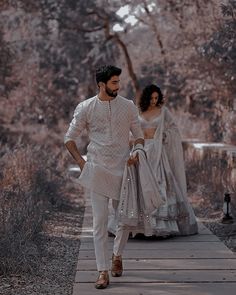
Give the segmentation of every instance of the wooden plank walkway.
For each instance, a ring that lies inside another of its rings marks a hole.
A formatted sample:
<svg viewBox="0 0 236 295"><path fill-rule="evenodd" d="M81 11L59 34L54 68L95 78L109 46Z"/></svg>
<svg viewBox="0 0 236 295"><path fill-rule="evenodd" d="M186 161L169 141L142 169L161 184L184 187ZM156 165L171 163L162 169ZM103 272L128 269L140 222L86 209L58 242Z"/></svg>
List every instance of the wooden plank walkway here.
<svg viewBox="0 0 236 295"><path fill-rule="evenodd" d="M122 277L116 278L110 277L110 284L107 289L101 290L94 289L94 283L97 277L97 273L95 259L92 232L92 215L90 202L87 201L81 237L81 244L77 269L73 291L73 295L88 295L105 294L114 295L118 294L129 295L168 295L172 294L179 295L213 295L235 294L236 290L236 255L232 252L215 236L205 227L199 223L200 232L198 235L183 237L178 237L162 240L145 240L129 239L123 255L124 272ZM112 254L113 238L109 238L109 245L110 257Z"/></svg>

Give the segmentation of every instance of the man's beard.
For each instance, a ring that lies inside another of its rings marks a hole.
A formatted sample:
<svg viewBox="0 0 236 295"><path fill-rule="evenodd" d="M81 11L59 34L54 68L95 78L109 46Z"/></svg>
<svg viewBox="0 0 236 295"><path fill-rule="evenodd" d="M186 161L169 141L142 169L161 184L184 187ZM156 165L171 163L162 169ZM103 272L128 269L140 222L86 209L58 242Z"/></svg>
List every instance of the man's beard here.
<svg viewBox="0 0 236 295"><path fill-rule="evenodd" d="M105 90L107 95L111 97L116 97L118 93L118 89L117 91L112 91L109 87L105 86Z"/></svg>

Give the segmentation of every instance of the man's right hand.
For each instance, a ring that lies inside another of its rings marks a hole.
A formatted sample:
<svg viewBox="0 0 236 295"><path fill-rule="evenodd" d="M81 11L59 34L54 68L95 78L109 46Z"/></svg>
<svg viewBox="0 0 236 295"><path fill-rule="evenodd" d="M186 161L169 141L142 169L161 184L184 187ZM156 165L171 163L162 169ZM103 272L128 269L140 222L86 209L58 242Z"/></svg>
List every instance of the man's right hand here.
<svg viewBox="0 0 236 295"><path fill-rule="evenodd" d="M65 145L68 150L73 157L75 159L81 170L82 171L84 166L86 162L79 151L77 147L75 142L72 140L70 140L66 142Z"/></svg>
<svg viewBox="0 0 236 295"><path fill-rule="evenodd" d="M136 155L131 155L129 159L127 161L128 166L130 166L138 163L139 161L139 156L137 151L135 154Z"/></svg>

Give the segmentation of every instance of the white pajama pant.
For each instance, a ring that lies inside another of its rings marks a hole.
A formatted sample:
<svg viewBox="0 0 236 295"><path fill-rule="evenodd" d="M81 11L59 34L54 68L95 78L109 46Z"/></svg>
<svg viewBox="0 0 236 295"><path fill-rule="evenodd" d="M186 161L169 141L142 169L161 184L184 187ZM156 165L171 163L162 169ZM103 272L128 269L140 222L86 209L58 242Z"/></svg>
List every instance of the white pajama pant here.
<svg viewBox="0 0 236 295"><path fill-rule="evenodd" d="M96 193L97 192L91 192L91 199L93 215L93 232L95 253L97 266L98 271L110 270L109 260L108 243L108 231L107 233L108 225L108 217L109 211L108 207L109 203L109 198ZM116 236L114 240L113 253L116 255L121 255L126 244L129 236L129 230L119 225L117 227ZM119 201L112 200L112 206L116 212L118 205Z"/></svg>

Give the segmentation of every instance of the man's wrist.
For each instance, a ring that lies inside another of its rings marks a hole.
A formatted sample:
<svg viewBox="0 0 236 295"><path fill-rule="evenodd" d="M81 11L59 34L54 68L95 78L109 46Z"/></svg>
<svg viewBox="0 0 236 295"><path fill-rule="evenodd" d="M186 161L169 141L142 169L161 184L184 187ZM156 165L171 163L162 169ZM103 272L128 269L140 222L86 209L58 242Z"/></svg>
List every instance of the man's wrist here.
<svg viewBox="0 0 236 295"><path fill-rule="evenodd" d="M144 150L144 146L140 143L136 144L133 148L132 153L133 156L136 156L140 150L142 152L145 154L146 157L146 151Z"/></svg>

